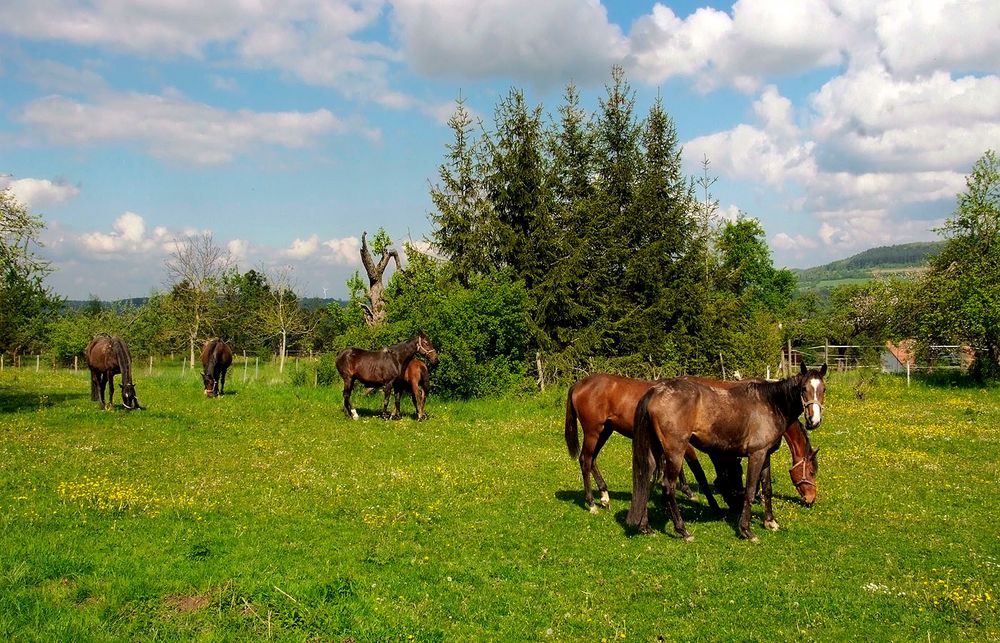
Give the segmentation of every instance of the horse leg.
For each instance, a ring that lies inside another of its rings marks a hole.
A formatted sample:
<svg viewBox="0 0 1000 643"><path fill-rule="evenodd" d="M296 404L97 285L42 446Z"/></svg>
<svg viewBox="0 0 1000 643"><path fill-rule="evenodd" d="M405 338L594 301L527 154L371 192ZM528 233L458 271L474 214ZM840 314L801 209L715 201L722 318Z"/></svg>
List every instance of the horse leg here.
<svg viewBox="0 0 1000 643"><path fill-rule="evenodd" d="M388 406L392 393L394 386L391 381L383 386L383 409L381 415L383 418L390 417L388 413Z"/></svg>
<svg viewBox="0 0 1000 643"><path fill-rule="evenodd" d="M703 490L707 501L711 509L716 512L720 512L721 510L714 497L712 492L709 487L706 475L694 450L689 445L685 451L685 459L699 486L699 489Z"/></svg>
<svg viewBox="0 0 1000 643"><path fill-rule="evenodd" d="M591 473L594 480L601 495L600 504L605 508L609 507L610 501L608 487L597 465L596 461L601 450L613 433L613 429L604 427L599 436L591 457Z"/></svg>
<svg viewBox="0 0 1000 643"><path fill-rule="evenodd" d="M356 411L352 406L351 401L351 395L354 382L354 376L344 378L343 399L344 397L344 409L348 418L353 419L357 419L358 415Z"/></svg>
<svg viewBox="0 0 1000 643"><path fill-rule="evenodd" d="M424 407L426 396L424 389L418 382L414 386L414 403L417 408L417 417L418 421L426 419L426 415L424 409Z"/></svg>
<svg viewBox="0 0 1000 643"><path fill-rule="evenodd" d="M584 505L592 514L596 514L598 510L594 502L591 486L591 474L594 469L594 460L599 449L600 439L603 427L599 425L581 423L584 438L579 458L584 490Z"/></svg>
<svg viewBox="0 0 1000 643"><path fill-rule="evenodd" d="M220 376L218 391L218 395L220 396L224 395L225 382L227 371L228 370L224 368L221 373Z"/></svg>
<svg viewBox="0 0 1000 643"><path fill-rule="evenodd" d="M758 539L751 529L750 524L752 503L767 457L767 449L760 449L748 455L747 464L747 474L743 506L739 524L739 533L744 538L754 542Z"/></svg>
<svg viewBox="0 0 1000 643"><path fill-rule="evenodd" d="M666 452L662 459L664 470L665 498L672 520L675 532L687 541L692 541L693 537L685 526L677 504L676 493L676 485L684 460L684 451L675 449L671 452Z"/></svg>
<svg viewBox="0 0 1000 643"><path fill-rule="evenodd" d="M765 460L765 464L762 470L760 487L763 500L764 510L765 514L764 525L768 530L775 531L779 530L779 524L775 521L772 510L772 481L770 467L770 460L771 454L769 451Z"/></svg>
<svg viewBox="0 0 1000 643"><path fill-rule="evenodd" d="M108 400L107 409L113 409L114 405L113 399L114 397L114 377L113 372L109 371L107 376L108 394Z"/></svg>

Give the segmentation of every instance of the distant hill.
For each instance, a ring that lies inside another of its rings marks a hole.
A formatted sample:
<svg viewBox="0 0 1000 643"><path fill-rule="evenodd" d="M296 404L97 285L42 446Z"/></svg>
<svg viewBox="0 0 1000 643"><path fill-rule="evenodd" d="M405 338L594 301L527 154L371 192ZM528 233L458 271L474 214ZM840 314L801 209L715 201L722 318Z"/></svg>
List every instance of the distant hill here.
<svg viewBox="0 0 1000 643"><path fill-rule="evenodd" d="M892 274L909 274L918 273L925 269L928 260L942 249L944 241L936 242L921 242L879 247L867 250L851 257L808 269L793 269L792 272L798 277L798 290L829 290L840 285L865 282L877 277Z"/></svg>
<svg viewBox="0 0 1000 643"><path fill-rule="evenodd" d="M101 301L99 302L102 309L112 309L118 311L139 307L143 305L148 301L148 297L142 297L112 301ZM305 309L311 311L325 306L332 303L336 303L342 306L346 306L348 301L334 298L305 297L300 300L300 305ZM68 300L64 302L64 308L71 310L78 310L93 306L95 304L90 300Z"/></svg>

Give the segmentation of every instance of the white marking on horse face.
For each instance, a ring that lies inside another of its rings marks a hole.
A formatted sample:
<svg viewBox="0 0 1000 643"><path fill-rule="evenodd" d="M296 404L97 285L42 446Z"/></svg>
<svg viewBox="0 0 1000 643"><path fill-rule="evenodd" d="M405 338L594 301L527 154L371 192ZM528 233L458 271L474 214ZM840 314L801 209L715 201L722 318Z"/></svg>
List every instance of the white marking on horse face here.
<svg viewBox="0 0 1000 643"><path fill-rule="evenodd" d="M817 378L811 378L807 384L807 389L812 388L812 394L810 398L810 402L815 401L816 405L811 403L808 405L813 411L811 418L811 422L813 426L818 426L821 421L821 409L819 396L819 392L822 381Z"/></svg>

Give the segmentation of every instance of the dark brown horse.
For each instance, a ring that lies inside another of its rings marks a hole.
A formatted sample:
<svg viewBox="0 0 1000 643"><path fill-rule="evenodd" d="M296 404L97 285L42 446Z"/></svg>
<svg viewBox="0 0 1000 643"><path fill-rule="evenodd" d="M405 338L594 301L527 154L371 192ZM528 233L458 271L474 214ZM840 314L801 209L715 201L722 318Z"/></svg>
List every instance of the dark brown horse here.
<svg viewBox="0 0 1000 643"><path fill-rule="evenodd" d="M422 330L416 336L408 340L377 351L370 351L353 347L345 349L337 355L336 365L344 383L343 393L345 414L350 418L357 418L358 414L351 404L351 395L354 383L359 382L368 387L383 388L403 376L411 360L419 353L428 359L432 365L438 364L438 354L430 340Z"/></svg>
<svg viewBox="0 0 1000 643"><path fill-rule="evenodd" d="M426 419L424 408L426 397L429 390L429 371L426 365L420 359L411 359L402 377L395 380L389 385L384 386L384 394L383 415L386 415L391 392L395 394L395 408L389 419L396 419L400 417L400 404L403 393L409 393L416 409L418 420Z"/></svg>
<svg viewBox="0 0 1000 643"><path fill-rule="evenodd" d="M777 530L779 525L774 519L771 504L770 476L761 473L769 470L769 457L791 423L804 413L807 429L820 426L825 390L826 363L819 369L807 370L803 363L800 374L777 382L742 382L728 388L717 388L694 380L681 378L659 382L642 397L637 407L633 440L633 497L626 521L629 526L648 532L648 498L657 467L662 464L667 488L666 500L676 532L687 540L692 538L681 518L673 492L687 445L692 444L704 451L748 458L747 472L739 532L746 539L757 540L750 527L751 504L759 482L763 492L766 529Z"/></svg>
<svg viewBox="0 0 1000 643"><path fill-rule="evenodd" d="M601 505L605 507L609 505L608 487L596 463L596 459L604 445L615 431L631 440L636 407L639 400L656 382L649 380L638 380L611 374L596 373L588 376L574 383L567 394L564 434L570 458L579 458L583 481L585 506L593 513L598 512L591 489L591 474L601 494ZM710 506L715 510L720 509L709 489L705 473L692 448L685 453L685 458ZM725 487L734 472L731 464L718 469L720 476L720 487ZM583 445L581 451L577 426L578 420L583 431ZM742 478L741 468L736 475ZM738 459L734 464L739 467Z"/></svg>
<svg viewBox="0 0 1000 643"><path fill-rule="evenodd" d="M110 410L113 406L114 386L113 377L117 374L121 374L122 403L124 408L131 410L142 408L136 397L135 388L132 378L132 361L128 348L120 337L100 334L89 343L85 350L85 359L91 372L91 396L93 401L99 401L102 408ZM107 402L105 402L105 385L108 391Z"/></svg>
<svg viewBox="0 0 1000 643"><path fill-rule="evenodd" d="M201 354L201 361L203 365L202 377L205 395L209 397L224 395L226 374L233 361L233 351L226 342L218 338L211 338L204 344Z"/></svg>

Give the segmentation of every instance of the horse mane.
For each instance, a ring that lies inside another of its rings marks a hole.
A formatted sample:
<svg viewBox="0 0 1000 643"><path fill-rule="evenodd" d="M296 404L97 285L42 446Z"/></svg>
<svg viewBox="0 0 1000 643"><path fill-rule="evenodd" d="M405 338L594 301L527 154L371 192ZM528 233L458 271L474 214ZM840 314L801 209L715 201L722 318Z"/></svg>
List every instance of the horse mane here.
<svg viewBox="0 0 1000 643"><path fill-rule="evenodd" d="M220 338L215 337L208 340L209 349L208 354L208 362L204 369L207 375L214 377L214 373L217 359L216 356L216 349Z"/></svg>
<svg viewBox="0 0 1000 643"><path fill-rule="evenodd" d="M132 384L131 357L128 349L120 337L115 336L110 338L112 347L121 372L122 380L123 384Z"/></svg>
<svg viewBox="0 0 1000 643"><path fill-rule="evenodd" d="M800 390L804 379L801 373L778 381L747 381L747 388L757 393L760 398L767 401L781 409L793 413L797 417L798 413L794 413L797 404L801 413L801 399Z"/></svg>

